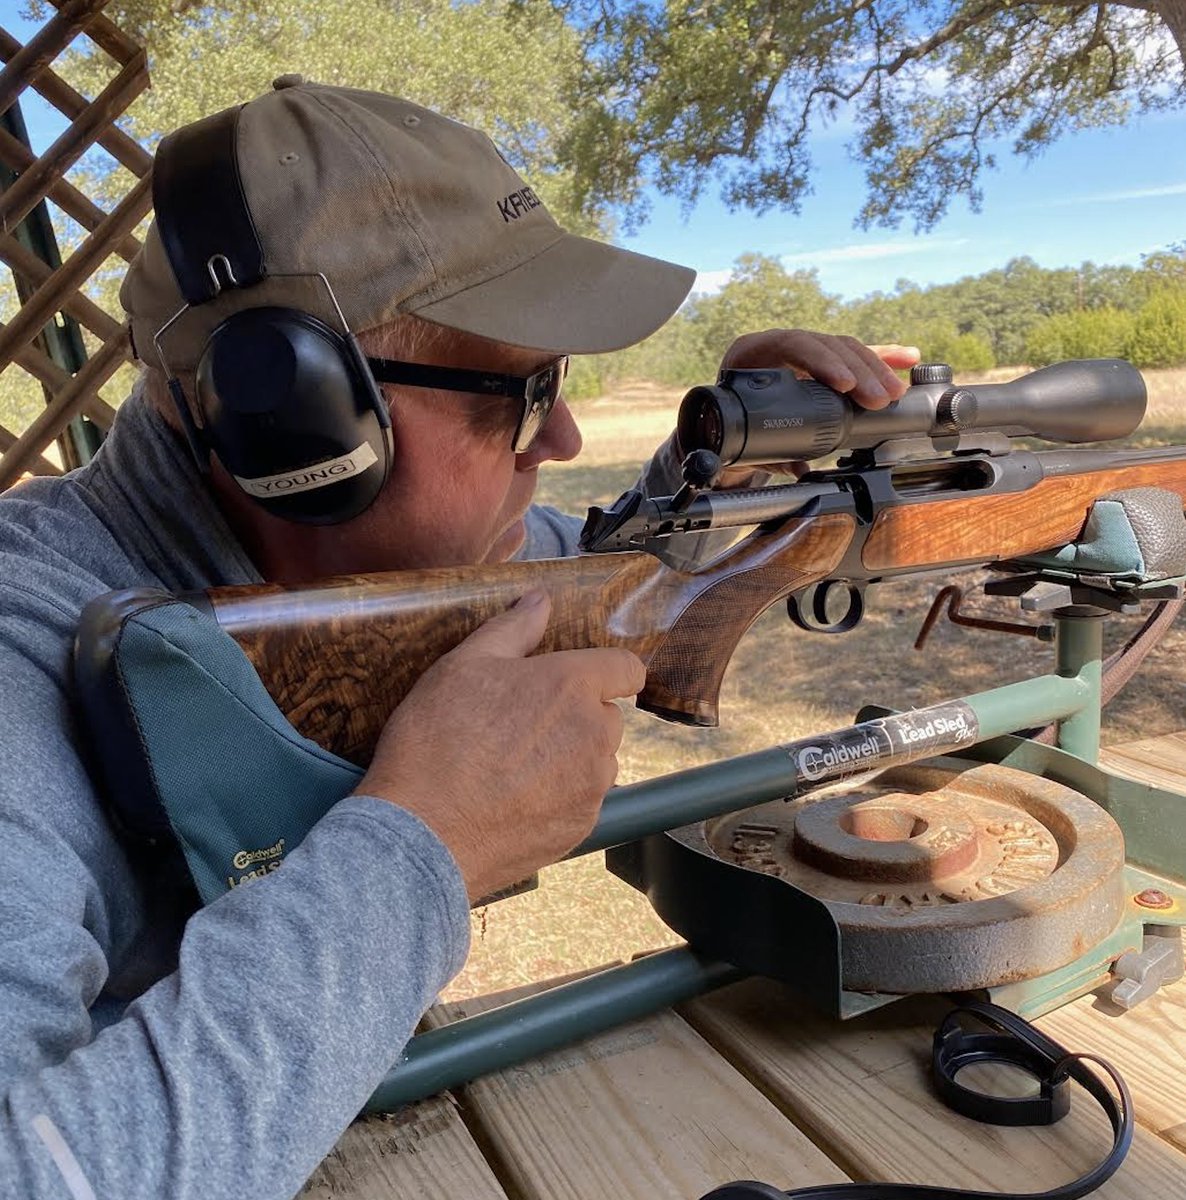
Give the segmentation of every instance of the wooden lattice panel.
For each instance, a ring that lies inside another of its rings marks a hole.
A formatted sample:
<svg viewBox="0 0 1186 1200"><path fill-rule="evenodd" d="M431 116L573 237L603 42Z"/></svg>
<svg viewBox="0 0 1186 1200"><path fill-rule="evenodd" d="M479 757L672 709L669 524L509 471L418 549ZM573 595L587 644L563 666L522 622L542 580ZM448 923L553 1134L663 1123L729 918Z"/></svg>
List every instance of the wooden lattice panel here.
<svg viewBox="0 0 1186 1200"><path fill-rule="evenodd" d="M131 354L126 328L87 297L83 289L113 253L130 262L140 247L133 233L151 206L151 155L113 124L149 83L144 50L100 13L107 0L55 0L57 11L26 45L0 28L0 114L31 87L71 123L44 153L37 157L19 139L0 128L0 158L18 177L0 196L0 258L24 283L24 298L13 320L0 327L0 372L16 364L43 384L50 396L46 409L22 432L0 428L0 489L6 488L29 472L50 473L58 469L42 455L75 417L83 413L105 430L114 415L98 391ZM50 200L85 230L87 235L59 267L53 269L12 235L20 223L43 200ZM110 211L104 211L65 179L65 173L96 144L131 172L136 182ZM83 97L49 67L78 36L87 36L118 65L118 72L94 99ZM44 327L60 312L73 317L99 344L73 376L52 360L39 345Z"/></svg>

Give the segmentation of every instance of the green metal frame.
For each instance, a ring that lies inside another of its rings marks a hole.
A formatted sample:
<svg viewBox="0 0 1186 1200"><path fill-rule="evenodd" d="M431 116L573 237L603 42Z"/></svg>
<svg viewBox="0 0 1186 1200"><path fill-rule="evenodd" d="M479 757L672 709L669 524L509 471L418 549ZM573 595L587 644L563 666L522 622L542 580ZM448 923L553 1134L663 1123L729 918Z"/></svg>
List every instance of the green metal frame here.
<svg viewBox="0 0 1186 1200"><path fill-rule="evenodd" d="M980 722L978 740L957 753L974 761L999 763L1062 783L1094 799L1116 819L1125 836L1130 864L1126 872L1133 894L1155 887L1173 900L1171 909L1152 912L1133 904L1116 932L1077 961L1039 978L990 990L991 998L1028 1017L1037 1016L1106 982L1111 964L1127 950L1140 951L1146 925L1186 925L1186 797L1110 774L1098 766L1103 614L1072 610L1056 614L1056 672L964 698ZM415 1037L367 1105L367 1112L384 1111L550 1051L737 980L744 974L735 967L700 956L689 948L659 953ZM584 854L788 795L797 783L787 752L779 747L612 790L596 828L573 854ZM841 991L832 1008L839 1016L852 1016L900 998ZM1060 722L1057 748L1012 735L1012 731L1042 726ZM892 710L866 708L858 717L859 722Z"/></svg>

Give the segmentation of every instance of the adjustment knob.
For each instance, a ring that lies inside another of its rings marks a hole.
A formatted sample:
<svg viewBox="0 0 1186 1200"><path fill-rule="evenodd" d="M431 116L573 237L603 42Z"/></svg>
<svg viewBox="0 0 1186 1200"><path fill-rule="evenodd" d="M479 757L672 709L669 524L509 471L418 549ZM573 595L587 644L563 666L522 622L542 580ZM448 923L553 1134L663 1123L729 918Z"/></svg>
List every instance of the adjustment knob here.
<svg viewBox="0 0 1186 1200"><path fill-rule="evenodd" d="M943 393L938 400L935 419L936 430L942 433L956 433L975 427L978 408L977 398L972 391L960 388L953 388Z"/></svg>
<svg viewBox="0 0 1186 1200"><path fill-rule="evenodd" d="M952 367L943 363L920 363L911 368L910 381L912 385L936 383L951 383L953 379Z"/></svg>

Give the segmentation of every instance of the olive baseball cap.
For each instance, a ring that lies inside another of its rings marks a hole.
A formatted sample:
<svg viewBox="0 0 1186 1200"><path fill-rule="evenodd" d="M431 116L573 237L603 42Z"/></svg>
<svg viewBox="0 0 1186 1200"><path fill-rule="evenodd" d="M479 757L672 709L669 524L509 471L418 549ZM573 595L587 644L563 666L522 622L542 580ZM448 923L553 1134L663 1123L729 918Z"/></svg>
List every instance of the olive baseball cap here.
<svg viewBox="0 0 1186 1200"><path fill-rule="evenodd" d="M379 93L307 83L301 76L281 76L270 91L243 106L235 123L234 156L242 194L262 252L262 279L248 287L224 288L216 298L189 308L160 340L164 358L173 372L193 370L214 327L236 310L267 305L299 307L336 328L341 324L319 273L326 276L349 327L356 332L387 322L402 312L512 345L556 353L594 353L621 348L648 336L675 312L696 276L690 269L565 232L485 134L417 105ZM151 225L143 248L129 267L120 292L138 358L160 366L153 337L185 304L156 220Z"/></svg>

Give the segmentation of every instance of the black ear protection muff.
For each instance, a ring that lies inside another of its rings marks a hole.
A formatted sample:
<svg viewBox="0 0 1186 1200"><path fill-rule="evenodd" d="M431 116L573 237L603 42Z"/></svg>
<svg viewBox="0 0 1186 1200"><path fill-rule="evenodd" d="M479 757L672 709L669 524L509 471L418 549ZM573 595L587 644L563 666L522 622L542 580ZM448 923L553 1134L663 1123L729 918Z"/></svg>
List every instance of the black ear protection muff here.
<svg viewBox="0 0 1186 1200"><path fill-rule="evenodd" d="M351 519L373 503L391 472L392 440L389 412L356 339L348 328L328 280L321 277L341 321L340 331L308 313L283 307L248 308L232 314L212 331L198 362L196 396L200 425L194 422L178 379L170 377L169 388L199 454L216 453L242 490L265 509L285 519L309 524L333 524ZM158 231L187 308L211 301L225 289L250 287L268 276L264 255L240 179L235 143L240 109L229 109L169 135L159 145L154 166L153 197ZM162 336L179 313L156 334L159 351Z"/></svg>

